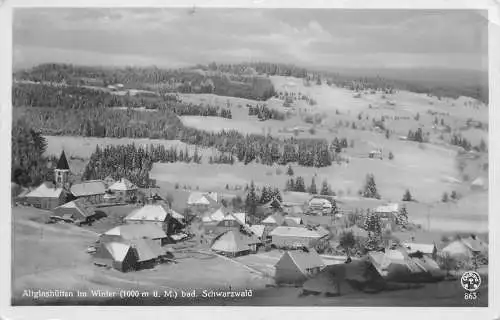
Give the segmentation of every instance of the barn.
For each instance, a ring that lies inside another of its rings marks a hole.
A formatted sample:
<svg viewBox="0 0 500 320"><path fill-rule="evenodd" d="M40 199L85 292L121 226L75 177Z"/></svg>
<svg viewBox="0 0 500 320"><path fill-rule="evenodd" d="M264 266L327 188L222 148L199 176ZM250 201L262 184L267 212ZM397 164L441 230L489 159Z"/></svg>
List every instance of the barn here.
<svg viewBox="0 0 500 320"><path fill-rule="evenodd" d="M276 273L275 274L275 280L277 284L293 284L297 285L301 284L309 278L317 275L325 264L321 258L314 249L306 251L300 250L294 250L285 252L275 266Z"/></svg>
<svg viewBox="0 0 500 320"><path fill-rule="evenodd" d="M321 239L326 237L326 235L323 235L314 230L309 230L308 228L300 227L293 227L279 226L269 233L272 238L272 245L278 248L289 248L310 247L317 241Z"/></svg>
<svg viewBox="0 0 500 320"><path fill-rule="evenodd" d="M66 219L71 219L75 221L87 221L96 214L95 210L89 206L84 204L82 200L75 200L57 207L53 211L54 216L60 217Z"/></svg>
<svg viewBox="0 0 500 320"><path fill-rule="evenodd" d="M227 256L234 257L248 254L257 250L257 246L260 242L257 238L245 235L238 231L232 230L221 234L214 239L211 249L215 252Z"/></svg>
<svg viewBox="0 0 500 320"><path fill-rule="evenodd" d="M106 191L106 185L103 181L99 180L88 180L90 181L85 181L71 186L70 191L74 197L96 204L103 202Z"/></svg>
<svg viewBox="0 0 500 320"><path fill-rule="evenodd" d="M130 245L125 243L117 242L107 242L105 243L101 243L97 248L94 257L95 264L100 265L111 267L120 271L125 272L136 270L137 258L136 254Z"/></svg>
<svg viewBox="0 0 500 320"><path fill-rule="evenodd" d="M66 193L63 188L56 188L53 184L49 182L45 182L35 189L28 193L25 197L27 203L37 208L48 210L52 210L61 205L65 202L66 197Z"/></svg>
<svg viewBox="0 0 500 320"><path fill-rule="evenodd" d="M140 208L133 211L124 219L127 224L150 224L155 225L166 230L168 235L175 234L183 228L184 224L184 217L180 214L168 208L166 204L160 203L155 204L148 204Z"/></svg>

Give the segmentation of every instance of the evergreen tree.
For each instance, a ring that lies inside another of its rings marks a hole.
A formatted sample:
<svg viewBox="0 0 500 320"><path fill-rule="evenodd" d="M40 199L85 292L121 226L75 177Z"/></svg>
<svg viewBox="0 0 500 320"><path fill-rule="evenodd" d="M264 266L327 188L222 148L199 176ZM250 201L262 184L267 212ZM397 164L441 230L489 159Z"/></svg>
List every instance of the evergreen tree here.
<svg viewBox="0 0 500 320"><path fill-rule="evenodd" d="M289 176L293 176L294 174L294 172L290 164L289 165L287 171L287 175Z"/></svg>
<svg viewBox="0 0 500 320"><path fill-rule="evenodd" d="M256 213L257 206L258 202L255 185L252 179L246 198L245 203L246 210L249 215L255 215Z"/></svg>
<svg viewBox="0 0 500 320"><path fill-rule="evenodd" d="M371 212L367 212L367 215L364 224L364 229L368 231L368 239L365 245L367 250L373 250L377 249L380 245L382 241L382 224L380 218L377 214Z"/></svg>
<svg viewBox="0 0 500 320"><path fill-rule="evenodd" d="M280 190L278 188L274 188L273 192L272 193L272 197L276 199L281 202L283 201L283 200Z"/></svg>
<svg viewBox="0 0 500 320"><path fill-rule="evenodd" d="M409 190L410 189L406 189L406 190L403 196L402 201L413 201L412 195L411 194Z"/></svg>
<svg viewBox="0 0 500 320"><path fill-rule="evenodd" d="M309 190L309 193L313 194L317 194L317 187L315 182L315 178L313 176Z"/></svg>
<svg viewBox="0 0 500 320"><path fill-rule="evenodd" d="M407 210L405 206L402 206L396 218L396 223L404 228L406 228L408 224L408 214Z"/></svg>
<svg viewBox="0 0 500 320"><path fill-rule="evenodd" d="M329 183L325 180L323 180L321 189L320 194L323 195L328 195L330 194L330 190L328 184Z"/></svg>
<svg viewBox="0 0 500 320"><path fill-rule="evenodd" d="M367 174L364 189L362 193L363 197L368 198L372 198L379 199L381 198L377 190L377 188L375 182L374 175L372 174Z"/></svg>
<svg viewBox="0 0 500 320"><path fill-rule="evenodd" d="M298 192L306 192L306 188L305 186L304 179L300 176L296 178L295 183L295 191Z"/></svg>
<svg viewBox="0 0 500 320"><path fill-rule="evenodd" d="M271 199L272 197L270 188L268 189L269 188L265 186L262 188L260 202L262 204L268 203Z"/></svg>

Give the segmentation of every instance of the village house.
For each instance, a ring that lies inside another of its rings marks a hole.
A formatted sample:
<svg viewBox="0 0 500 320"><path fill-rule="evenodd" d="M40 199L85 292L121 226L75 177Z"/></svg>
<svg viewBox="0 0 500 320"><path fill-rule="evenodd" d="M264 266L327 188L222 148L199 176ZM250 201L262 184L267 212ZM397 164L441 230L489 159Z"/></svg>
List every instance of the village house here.
<svg viewBox="0 0 500 320"><path fill-rule="evenodd" d="M126 178L121 179L110 186L109 185L109 189L115 196L117 201L120 201L127 202L137 197L138 187L136 186Z"/></svg>
<svg viewBox="0 0 500 320"><path fill-rule="evenodd" d="M461 238L451 242L447 246L442 249L442 254L447 255L456 260L459 261L461 260L466 261L478 256L481 254L488 254L488 243L484 242L474 235L472 235L467 238Z"/></svg>
<svg viewBox="0 0 500 320"><path fill-rule="evenodd" d="M72 220L76 222L88 222L96 215L96 211L91 207L83 202L84 201L77 199L79 200L74 200L57 207L53 211L53 217L59 217L65 220Z"/></svg>
<svg viewBox="0 0 500 320"><path fill-rule="evenodd" d="M402 248L386 250L383 252L376 252L372 251L368 253L369 260L377 270L384 280L390 281L410 283L413 282L423 282L434 281L442 278L443 274L435 262L430 258L424 256L420 258L416 257L411 257L406 250L407 249L400 247Z"/></svg>
<svg viewBox="0 0 500 320"><path fill-rule="evenodd" d="M231 230L217 236L214 240L212 245L211 250L219 254L226 256L233 257L250 254L252 252L256 252L257 246L260 242L256 237L249 236L235 230Z"/></svg>
<svg viewBox="0 0 500 320"><path fill-rule="evenodd" d="M314 249L311 249L306 251L300 250L294 250L285 252L275 266L276 273L275 274L275 280L277 284L291 284L300 285L309 278L313 277L319 273L321 269L325 264L321 258Z"/></svg>
<svg viewBox="0 0 500 320"><path fill-rule="evenodd" d="M127 224L152 224L165 230L168 236L173 235L181 231L184 226L185 222L184 216L167 207L166 204L161 203L159 204L148 204L140 208L133 211L124 219Z"/></svg>
<svg viewBox="0 0 500 320"><path fill-rule="evenodd" d="M136 239L124 242L118 241L105 242L101 242L94 253L94 263L99 266L105 266L113 268L123 272L133 271L142 269L151 268L168 256L167 251L162 249L158 243L150 239Z"/></svg>
<svg viewBox="0 0 500 320"><path fill-rule="evenodd" d="M300 227L292 227L278 226L268 234L272 237L272 245L278 248L298 248L305 247L307 248L312 247L313 244L321 239L326 237L326 235L320 235L317 231L306 228Z"/></svg>
<svg viewBox="0 0 500 320"><path fill-rule="evenodd" d="M238 231L242 229L248 229L248 228L245 222L245 214L243 213L229 213L225 215L225 216L222 220L218 222L215 229L215 233L218 234L224 233L224 232L233 230L234 231Z"/></svg>
<svg viewBox="0 0 500 320"><path fill-rule="evenodd" d="M217 193L211 192L206 193L200 192L191 192L188 198L187 202L187 206L196 214L202 214L207 212L208 210L221 207L218 201L218 197Z"/></svg>
<svg viewBox="0 0 500 320"><path fill-rule="evenodd" d="M38 187L25 195L25 200L27 204L40 209L52 210L61 205L65 203L67 194L63 188L58 188L53 184L49 182L44 182Z"/></svg>
<svg viewBox="0 0 500 320"><path fill-rule="evenodd" d="M327 197L324 197L316 196L309 200L308 205L309 210L318 214L326 214L332 211L333 205L331 200L327 199Z"/></svg>
<svg viewBox="0 0 500 320"><path fill-rule="evenodd" d="M384 229L391 229L391 231L393 227L396 223L398 214L399 214L399 204L397 203L391 203L386 205L377 207L374 211L374 213L380 216L382 224Z"/></svg>
<svg viewBox="0 0 500 320"><path fill-rule="evenodd" d="M90 180L88 181L84 181L80 183L72 185L70 189L71 194L75 197L79 199L83 199L89 202L94 204L98 204L103 202L106 191L106 185L103 181L99 180Z"/></svg>

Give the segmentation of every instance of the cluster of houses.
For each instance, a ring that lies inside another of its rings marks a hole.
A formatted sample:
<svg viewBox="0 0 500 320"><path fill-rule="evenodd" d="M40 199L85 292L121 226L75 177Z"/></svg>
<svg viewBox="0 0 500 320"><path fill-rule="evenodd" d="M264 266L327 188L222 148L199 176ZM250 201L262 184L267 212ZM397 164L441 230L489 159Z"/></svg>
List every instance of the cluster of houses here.
<svg viewBox="0 0 500 320"><path fill-rule="evenodd" d="M233 257L255 253L262 249L268 250L277 249L284 251L275 267L275 279L277 283L302 284L310 291L332 290L331 281L324 273L331 274L330 266L314 248L321 242L332 242L333 232L319 223L313 224L303 212L319 216L332 210L334 204L329 197L315 196L307 202L308 209L296 211L297 207L274 199L261 206L260 219L249 219L246 213L231 210L223 206L216 192L192 192L187 200L190 216L178 213L157 195L150 197L148 203L135 209L123 219L122 223L101 234L95 245L89 248L96 265L109 267L125 272L148 268L165 261L176 262L170 244L185 240L191 236L188 226L197 221L213 253ZM332 272L357 281L435 281L442 278L443 274L435 260L444 256L459 260L470 260L488 251L488 245L476 237L472 237L453 240L443 248L438 248L435 243L418 243L412 239L400 239L397 244L387 243L384 250L370 252L361 259L356 258L350 263L343 263L345 270ZM71 222L85 221L97 219L100 211L95 210L95 204L128 202L138 195L139 188L125 178L115 181L109 177L102 180L87 181L69 185L70 168L63 151L54 171L55 184L44 183L23 195L24 201L32 206L53 211L53 218ZM387 204L374 210L381 218L384 228L390 228L395 224L399 210L398 204ZM368 239L368 232L355 224L347 229L358 239ZM374 274L369 280L367 274Z"/></svg>
<svg viewBox="0 0 500 320"><path fill-rule="evenodd" d="M123 203L128 202L137 197L139 188L125 178L120 179L116 181L111 177L107 177L102 180L93 180L83 181L79 183L70 184L70 168L64 151L63 150L54 170L54 182L45 182L33 190L27 190L17 196L17 200L28 205L45 210L53 210L56 216L67 220L71 219L77 221L91 217L94 213L90 207L97 204L110 203Z"/></svg>
<svg viewBox="0 0 500 320"><path fill-rule="evenodd" d="M186 224L184 216L176 212L169 207L167 203L161 200L154 200L154 201L134 210L124 218L124 224L115 227L107 231L100 235L96 245L91 252L93 255L95 265L110 267L123 272L132 271L153 267L157 264L166 261L173 261L173 252L169 247L165 245L181 241L189 236L183 230Z"/></svg>

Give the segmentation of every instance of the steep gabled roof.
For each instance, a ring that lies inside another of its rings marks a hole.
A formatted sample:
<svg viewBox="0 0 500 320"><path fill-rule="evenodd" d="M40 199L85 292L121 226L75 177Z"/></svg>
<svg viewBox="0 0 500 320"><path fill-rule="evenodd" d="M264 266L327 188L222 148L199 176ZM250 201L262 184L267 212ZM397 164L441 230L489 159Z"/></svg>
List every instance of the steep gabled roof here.
<svg viewBox="0 0 500 320"><path fill-rule="evenodd" d="M137 253L138 257L138 262L148 261L159 257L163 255L164 253L160 245L154 241L149 239L138 239L130 241L131 247L135 249Z"/></svg>
<svg viewBox="0 0 500 320"><path fill-rule="evenodd" d="M317 267L321 267L325 265L321 258L314 249L311 249L307 252L300 250L287 251L284 255L288 255L301 272L305 273L307 269L309 269ZM280 260L284 258L283 256Z"/></svg>
<svg viewBox="0 0 500 320"><path fill-rule="evenodd" d="M60 209L73 209L78 212L81 216L81 218L85 218L91 216L95 214L95 210L94 209L90 207L85 205L82 201L76 200L69 202L58 207L54 209L54 212L56 212Z"/></svg>
<svg viewBox="0 0 500 320"><path fill-rule="evenodd" d="M69 165L65 155L64 149L61 153L60 157L57 164L56 169L63 170L69 170Z"/></svg>
<svg viewBox="0 0 500 320"><path fill-rule="evenodd" d="M285 219L283 218L285 217L280 214L274 214L269 216L262 221L262 223L267 224L275 224L279 226L282 225Z"/></svg>
<svg viewBox="0 0 500 320"><path fill-rule="evenodd" d="M118 242L110 242L104 244L105 249L110 253L114 261L122 262L125 258L130 249L130 245Z"/></svg>
<svg viewBox="0 0 500 320"><path fill-rule="evenodd" d="M249 246L250 238L236 231L229 231L224 233L215 240L211 248L212 250L216 251L234 253L249 250L250 248Z"/></svg>

